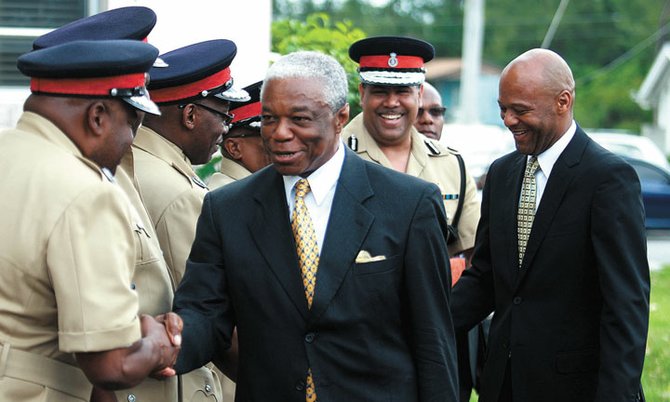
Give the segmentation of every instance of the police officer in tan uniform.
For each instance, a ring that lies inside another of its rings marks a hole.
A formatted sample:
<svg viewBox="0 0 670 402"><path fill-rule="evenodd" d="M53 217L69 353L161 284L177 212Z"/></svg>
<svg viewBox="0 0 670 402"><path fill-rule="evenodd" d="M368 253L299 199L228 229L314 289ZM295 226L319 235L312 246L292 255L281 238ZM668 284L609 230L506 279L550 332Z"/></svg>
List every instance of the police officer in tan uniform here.
<svg viewBox="0 0 670 402"><path fill-rule="evenodd" d="M195 227L207 186L197 175L192 165L204 164L210 160L233 118L229 113L230 99L243 100L248 99L248 93L233 88L229 66L237 51L235 44L230 40L219 39L202 42L177 49L160 56L169 67L151 69L149 88L153 101L159 105L163 116L145 119L132 146L134 164L131 176L153 222L175 285L180 282L195 233Z"/></svg>
<svg viewBox="0 0 670 402"><path fill-rule="evenodd" d="M118 169L115 176L116 182L124 191L138 213L139 219L134 229L140 242L140 251L137 255L132 283L139 299L139 312L143 314L157 315L171 309L174 291L172 281L150 218L133 184L132 179L124 170ZM36 39L32 45L36 50L79 39L91 38L99 40L110 39L124 39L145 40L157 21L156 13L146 7L133 6L113 9L75 21L48 33ZM194 396L193 400L201 400L207 397L220 400L222 395L216 395L216 382L206 373L210 370L203 369L204 375L197 370L184 376L174 377L163 380L148 378L133 388L115 392L118 401L165 402L190 401L180 397L180 391ZM124 154L125 163L132 165L132 152ZM166 66L160 58L154 66ZM188 383L191 388L183 386Z"/></svg>
<svg viewBox="0 0 670 402"><path fill-rule="evenodd" d="M152 99L159 105L163 116L146 119L133 143L132 152L123 159L122 170L131 178L150 217L170 272L175 290L180 281L195 233L195 226L207 188L194 171L191 163L200 164L208 162L227 130L232 118L229 112L230 100L248 100L248 93L233 88L229 66L237 51L233 42L226 40L212 40L187 46L167 53L160 57L168 67L154 67L151 71L151 81L149 87ZM225 384L226 391L234 385L226 380L210 365L181 376L182 401L202 400L206 397L220 401L224 399L221 383Z"/></svg>
<svg viewBox="0 0 670 402"><path fill-rule="evenodd" d="M451 225L459 202L461 184L458 161L455 156L457 152L421 135L413 126L417 116L419 101L425 76L424 63L434 58L434 48L428 43L417 39L400 37L372 37L355 42L349 49L350 58L359 63L360 86L359 91L363 111L344 128L342 135L345 141L360 157L437 184L442 192L448 220ZM448 248L451 257L462 253L469 256L474 245L474 238L480 212L474 180L466 173L465 192L457 228L457 236L450 239Z"/></svg>
<svg viewBox="0 0 670 402"><path fill-rule="evenodd" d="M149 100L145 87L145 75L158 55L158 50L144 42L124 41L76 41L28 53L18 58L18 69L31 78L31 92L16 128L0 134L0 190L4 196L0 199L0 268L4 274L0 286L0 401L95 401L107 391L92 392L91 382L102 389L134 386L150 373L159 377L175 374L170 366L176 359L181 334L168 335L163 325L150 316L138 316L139 303L133 280L133 269L141 249L141 220L126 196L114 182L113 173L146 113L159 113L158 107Z"/></svg>
<svg viewBox="0 0 670 402"><path fill-rule="evenodd" d="M260 133L261 107L260 98L260 91L262 80L244 88L251 98L245 102L231 102L230 112L235 116L228 132L224 137L221 146L221 152L223 157L221 162L220 171L215 173L209 178L208 187L212 190L248 176L266 166L270 164L269 157L263 145Z"/></svg>

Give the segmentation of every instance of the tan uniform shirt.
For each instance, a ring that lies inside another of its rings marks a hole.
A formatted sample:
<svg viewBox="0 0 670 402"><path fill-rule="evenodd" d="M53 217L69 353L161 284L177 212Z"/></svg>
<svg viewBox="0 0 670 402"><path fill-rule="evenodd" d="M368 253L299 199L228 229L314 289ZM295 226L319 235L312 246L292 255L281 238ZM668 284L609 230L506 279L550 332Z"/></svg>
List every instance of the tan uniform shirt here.
<svg viewBox="0 0 670 402"><path fill-rule="evenodd" d="M436 184L442 192L448 221L450 224L457 209L460 186L460 174L458 162L454 151L435 141L428 139L412 127L411 132L411 153L408 163L406 173ZM459 239L448 247L450 255L472 248L474 244L475 235L480 215L480 204L477 198L476 188L474 180L466 171L466 191L458 227ZM349 122L343 129L342 138L348 145L350 136L354 135L357 141L356 153L365 159L392 169L391 163L365 128L363 122L362 112Z"/></svg>
<svg viewBox="0 0 670 402"><path fill-rule="evenodd" d="M132 148L134 163L134 183L154 225L162 251L171 273L175 288L183 277L185 266L195 234L196 225L207 189L206 185L198 178L190 162L181 149L154 131L144 126L139 129Z"/></svg>
<svg viewBox="0 0 670 402"><path fill-rule="evenodd" d="M140 235L136 230L139 221L126 196L94 163L84 157L74 143L51 122L34 113L26 112L21 116L16 128L0 134L0 170L3 176L0 182L0 269L0 341L3 345L0 357L0 401L73 401L88 400L90 385L83 387L73 383L83 373L73 367L75 363L72 353L102 351L128 346L141 338L138 316L138 298L132 287L132 277Z"/></svg>
<svg viewBox="0 0 670 402"><path fill-rule="evenodd" d="M210 190L226 185L251 175L252 173L243 166L233 160L223 157L221 163L220 171L213 174L208 181L208 186Z"/></svg>
<svg viewBox="0 0 670 402"><path fill-rule="evenodd" d="M142 152L134 149L125 155L116 175L117 182L124 190L141 216L150 239L145 249L145 260L140 262L134 278L140 300L141 312L152 315L163 313L171 310L173 296L177 282L163 257L159 240L150 215L137 189L141 186L142 177L147 177L138 165L135 157ZM219 375L205 366L187 374L161 381L148 378L135 388L117 392L117 400L122 401L130 400L140 402L189 401L223 401ZM145 166L171 171L171 167L164 163L146 163ZM153 205L161 205L160 201L145 192L144 202L153 202ZM165 227L165 234L168 239L173 232L178 232L178 228ZM161 137L156 141L160 146L162 141L168 142ZM184 260L190 250L191 238ZM150 162L153 156L144 155ZM197 220L200 207L193 219ZM140 131L150 131L148 128L141 128ZM158 135L151 131L149 137ZM156 149L151 147L151 140L148 149ZM174 246L181 250L178 244ZM183 267L179 279L183 274ZM139 132L136 141L140 136Z"/></svg>

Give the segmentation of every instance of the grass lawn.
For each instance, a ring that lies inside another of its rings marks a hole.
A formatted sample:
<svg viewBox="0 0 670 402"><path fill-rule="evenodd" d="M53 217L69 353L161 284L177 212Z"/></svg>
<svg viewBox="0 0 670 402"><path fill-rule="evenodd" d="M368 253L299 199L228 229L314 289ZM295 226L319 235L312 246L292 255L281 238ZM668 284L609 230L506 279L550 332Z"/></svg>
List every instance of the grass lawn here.
<svg viewBox="0 0 670 402"><path fill-rule="evenodd" d="M670 267L666 267L659 271L652 272L651 281L650 325L645 363L642 381L647 401L654 402L670 401Z"/></svg>
<svg viewBox="0 0 670 402"><path fill-rule="evenodd" d="M642 380L647 402L670 402L670 265L665 268L651 273L651 288L650 325L644 370ZM477 402L478 398L473 392L470 402Z"/></svg>

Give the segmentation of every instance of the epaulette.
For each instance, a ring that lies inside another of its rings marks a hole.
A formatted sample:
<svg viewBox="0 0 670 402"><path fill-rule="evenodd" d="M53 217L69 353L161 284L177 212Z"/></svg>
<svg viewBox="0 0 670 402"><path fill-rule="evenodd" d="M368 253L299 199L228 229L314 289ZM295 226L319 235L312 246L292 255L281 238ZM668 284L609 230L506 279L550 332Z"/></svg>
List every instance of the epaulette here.
<svg viewBox="0 0 670 402"><path fill-rule="evenodd" d="M352 151L357 152L358 150L358 140L354 134L352 134L347 140L347 144Z"/></svg>

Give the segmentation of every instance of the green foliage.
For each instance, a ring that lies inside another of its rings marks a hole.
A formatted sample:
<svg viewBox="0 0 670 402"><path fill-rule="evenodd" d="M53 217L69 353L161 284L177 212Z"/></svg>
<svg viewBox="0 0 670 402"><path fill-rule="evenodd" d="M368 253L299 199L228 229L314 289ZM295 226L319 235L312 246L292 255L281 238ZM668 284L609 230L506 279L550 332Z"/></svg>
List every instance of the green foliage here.
<svg viewBox="0 0 670 402"><path fill-rule="evenodd" d="M205 181L213 174L218 171L222 157L221 155L216 155L208 163L201 165L195 166L195 171L198 176L204 181Z"/></svg>
<svg viewBox="0 0 670 402"><path fill-rule="evenodd" d="M568 5L550 47L564 57L573 69L577 84L576 116L584 127L623 128L639 131L642 124L651 121L651 114L642 110L630 99L648 72L661 39L657 41L653 35L669 21L670 5L669 0L597 0L585 1L573 0ZM283 20L303 21L310 13L323 12L333 21L348 21L369 35L406 35L424 39L435 45L437 57L461 57L463 21L463 0L400 0L374 1L378 6L371 5L371 0L274 0L274 17ZM541 46L560 0L490 0L485 2L485 36L483 56L485 62L502 67L523 51Z"/></svg>
<svg viewBox="0 0 670 402"><path fill-rule="evenodd" d="M332 19L326 13L315 13L307 16L304 22L291 19L275 21L272 25L272 50L280 54L286 54L300 50L313 50L322 52L335 58L344 68L347 74L349 89L348 99L351 110L351 115L354 116L360 112L358 89L359 78L357 72L358 65L348 57L349 46L356 41L366 36L362 30L354 27L351 21L345 19L341 20Z"/></svg>

